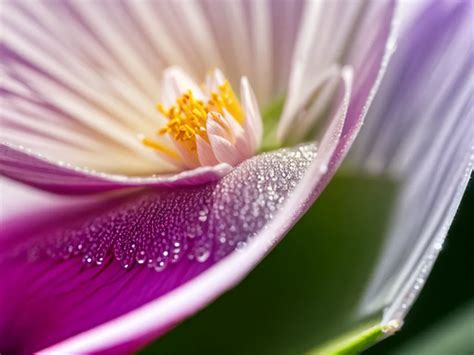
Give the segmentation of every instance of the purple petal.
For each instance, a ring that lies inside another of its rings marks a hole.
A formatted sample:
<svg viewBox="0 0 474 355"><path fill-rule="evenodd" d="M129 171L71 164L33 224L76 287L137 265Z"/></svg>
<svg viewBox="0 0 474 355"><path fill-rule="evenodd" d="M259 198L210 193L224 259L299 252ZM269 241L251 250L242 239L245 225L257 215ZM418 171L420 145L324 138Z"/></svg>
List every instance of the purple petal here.
<svg viewBox="0 0 474 355"><path fill-rule="evenodd" d="M2 287L0 305L3 323L0 327L2 349L14 349L28 352L35 351L129 312L166 294L200 274L236 248L242 248L253 239L260 245L259 253L265 252L279 233L253 237L279 212L293 187L301 178L315 156L314 145L266 154L245 162L219 182L178 190L146 190L58 211L43 210L42 215L27 218L29 222L26 226L23 218L3 225L1 238ZM180 292L184 296L168 297L155 302L167 304L170 298L175 302L182 297L182 305L153 311L153 336L159 334L215 297L216 289L228 287L242 277L245 267L236 267L233 275L224 272L225 281L207 275L187 285ZM150 330L141 310L140 325L130 321L122 323L133 329L123 341L133 339ZM256 247L232 256L252 264L258 261L252 255ZM214 273L221 274L223 266L227 271L232 258L224 261ZM192 285L198 285L199 293L186 291ZM326 160L330 157L325 155L315 161Z"/></svg>
<svg viewBox="0 0 474 355"><path fill-rule="evenodd" d="M350 71L343 71L343 87L335 113L314 157L314 144L265 154L246 161L217 182L174 190L157 190L137 192L107 198L94 204L86 201L80 206L53 212L45 210L42 214L28 217L28 225L24 217L5 224L0 237L0 251L1 283L6 286L0 290L0 313L8 315L0 320L0 347L6 351L29 352L48 347L47 351L66 352L131 351L173 327L177 322L194 313L240 281L278 242L317 197L339 166L362 122L365 106L349 102ZM173 264L168 258L168 264L160 273L138 264L141 260L140 246L147 245L146 253L157 257L151 264L160 268L158 254L175 243L174 238L179 238L180 247L186 243L188 249ZM380 65L388 56L377 55L385 50L385 40L376 45L377 60L371 61L367 90L359 89L354 93L360 103L365 94L367 100L381 74ZM86 261L102 262L101 266L85 266L80 259ZM386 41L389 30L388 25L381 35ZM157 233L165 230L164 238ZM101 251L108 246L105 256Z"/></svg>
<svg viewBox="0 0 474 355"><path fill-rule="evenodd" d="M221 164L210 167L202 167L175 174L144 177L137 177L100 173L85 169L70 166L64 163L55 162L24 148L0 144L0 170L3 175L8 177L47 191L66 194L80 194L109 191L123 188L140 187L177 187L197 185L215 181L227 174L233 168L227 164Z"/></svg>
<svg viewBox="0 0 474 355"><path fill-rule="evenodd" d="M28 217L29 224L24 224L25 216L5 223L0 238L0 263L3 287L0 296L0 312L6 315L0 328L2 350L32 352L70 338L48 350L62 352L91 352L118 347L130 350L163 333L237 283L261 260L296 221L316 197L315 187L320 181L340 139L350 97L350 79L344 81L339 108L317 151L314 144L262 154L244 162L218 182L175 190L145 190L97 200L80 202L73 207L53 211L43 208L41 213ZM29 319L42 320L38 325Z"/></svg>
<svg viewBox="0 0 474 355"><path fill-rule="evenodd" d="M432 1L419 15L403 36L365 125L355 145L348 162L352 168L392 177L400 183L400 194L393 213L393 220L386 236L387 241L364 301L363 312L370 313L377 309L385 308L384 323L395 320L401 323L425 282L442 245L459 204L472 170L474 141L473 108L474 86L472 33L473 3L469 1Z"/></svg>

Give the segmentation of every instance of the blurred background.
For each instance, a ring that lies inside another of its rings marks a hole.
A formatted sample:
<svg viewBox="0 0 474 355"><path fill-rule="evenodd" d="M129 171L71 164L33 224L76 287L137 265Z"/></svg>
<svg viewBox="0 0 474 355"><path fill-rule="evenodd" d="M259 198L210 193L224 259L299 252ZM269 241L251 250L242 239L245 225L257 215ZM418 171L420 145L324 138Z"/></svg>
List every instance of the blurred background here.
<svg viewBox="0 0 474 355"><path fill-rule="evenodd" d="M374 256L389 215L391 198L396 192L392 183L378 179L346 177L337 175L312 208L262 263L236 288L220 297L210 306L184 322L175 329L143 350L140 354L212 355L216 354L237 355L293 355L304 354L346 330L353 329L353 319L348 316L357 305L373 266ZM474 185L471 181L438 260L418 300L409 314L401 331L364 352L368 355L381 354L451 355L474 354L474 330L473 245Z"/></svg>

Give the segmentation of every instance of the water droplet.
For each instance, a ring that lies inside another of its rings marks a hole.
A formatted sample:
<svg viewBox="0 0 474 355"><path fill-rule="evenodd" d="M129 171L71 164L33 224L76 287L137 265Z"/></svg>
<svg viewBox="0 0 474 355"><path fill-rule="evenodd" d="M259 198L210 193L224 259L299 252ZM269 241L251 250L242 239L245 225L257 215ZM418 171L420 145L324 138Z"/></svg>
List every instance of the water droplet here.
<svg viewBox="0 0 474 355"><path fill-rule="evenodd" d="M142 250L137 253L136 260L138 264L144 264L147 258L146 257L146 252L143 250Z"/></svg>
<svg viewBox="0 0 474 355"><path fill-rule="evenodd" d="M121 263L124 268L140 267L144 264L158 271L163 270L170 263L179 263L183 256L198 262L205 262L212 256L217 261L237 249L241 250L274 217L304 174L306 169L317 154L314 143L301 146L264 153L245 161L227 175L215 183L184 189L178 189L151 191L142 194L138 193L134 199L119 203L107 211L96 215L93 219L81 221L80 217L65 229L41 239L46 241L42 248L42 253L52 257L62 259L76 256L86 264L101 265L108 256ZM31 248L28 255L34 255Z"/></svg>
<svg viewBox="0 0 474 355"><path fill-rule="evenodd" d="M203 262L207 261L210 255L210 250L209 250L204 247L200 247L202 248L198 248L195 253L196 260L202 263Z"/></svg>

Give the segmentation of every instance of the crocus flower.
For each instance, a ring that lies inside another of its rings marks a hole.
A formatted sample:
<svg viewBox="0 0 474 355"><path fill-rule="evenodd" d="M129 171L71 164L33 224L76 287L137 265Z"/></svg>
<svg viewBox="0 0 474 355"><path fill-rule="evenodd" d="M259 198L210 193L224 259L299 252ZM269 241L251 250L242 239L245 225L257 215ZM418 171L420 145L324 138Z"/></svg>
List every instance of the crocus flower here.
<svg viewBox="0 0 474 355"><path fill-rule="evenodd" d="M7 2L2 15L2 116L4 140L0 161L3 175L42 190L75 197L36 192L14 184L8 191L19 207L2 223L0 257L2 287L0 291L0 348L2 352L73 352L132 351L159 336L239 282L262 259L307 210L333 176L357 134L393 47L392 22L394 3L286 2L146 2ZM386 290L411 298L415 284L402 276L413 265L429 270L418 258L433 260L433 236L443 237L466 183L471 141L465 96L472 92L472 83L460 85L461 69L452 79L424 119L404 122L397 113L402 107L415 116L426 101L414 99L407 94L412 88L429 97L429 73L418 70L442 56L435 78L441 80L460 50L454 43L449 55L440 53L451 39L458 38L461 8L437 8L424 14L419 37L406 36L405 55L403 49L362 138L348 164L379 173L390 172L400 179L403 187L386 251L367 295L368 305L361 312L390 303L384 322L394 328L393 320L401 320L412 299L402 304ZM440 149L449 136L444 134L434 141L429 129L441 111L456 138L447 150ZM421 43L434 46L412 68L412 74L396 84L406 65L408 50L417 50ZM437 24L449 20L449 32L431 33ZM271 111L284 95L286 101L280 117ZM433 170L437 178L435 185L424 184ZM428 193L430 200L420 205L412 203ZM411 131L427 134L420 142ZM419 212L405 216L407 205ZM404 165L391 164L401 154ZM240 80L240 97L232 90ZM419 161L426 169L411 168ZM270 113L261 118L259 107ZM432 206L444 206L433 213ZM400 285L410 292L400 292Z"/></svg>

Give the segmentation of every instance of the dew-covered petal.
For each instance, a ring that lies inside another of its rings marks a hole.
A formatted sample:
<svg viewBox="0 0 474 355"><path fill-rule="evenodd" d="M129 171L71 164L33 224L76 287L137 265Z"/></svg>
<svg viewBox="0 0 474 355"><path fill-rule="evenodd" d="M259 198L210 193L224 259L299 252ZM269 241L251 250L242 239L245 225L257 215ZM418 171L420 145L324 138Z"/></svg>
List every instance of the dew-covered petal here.
<svg viewBox="0 0 474 355"><path fill-rule="evenodd" d="M25 148L2 144L0 148L0 170L2 175L44 190L64 194L83 194L101 192L126 188L139 187L174 187L198 185L218 180L233 168L227 164L221 164L210 167L200 167L175 174L141 177L134 177L102 173L86 169L70 166L63 162L55 162Z"/></svg>
<svg viewBox="0 0 474 355"><path fill-rule="evenodd" d="M0 324L0 349L27 353L47 347L46 352L70 353L106 351L132 351L167 331L184 318L194 313L240 281L275 245L299 218L319 194L338 165L330 162L341 153L336 150L348 144L349 136L343 135L349 103L351 82L350 71L344 72L339 90L339 105L334 108L334 117L317 147L314 143L262 154L245 161L217 182L180 189L166 190L160 189L136 191L94 200L79 200L71 207L52 210L43 204L41 212L6 221L0 235L0 260L2 288L0 292L0 310L5 316Z"/></svg>
<svg viewBox="0 0 474 355"><path fill-rule="evenodd" d="M0 262L2 269L0 299L2 322L0 326L0 346L2 350L31 352L45 347L133 310L164 295L195 277L237 248L243 248L280 211L290 192L302 177L316 154L315 145L307 146L261 155L245 162L218 182L179 190L147 190L114 197L93 203L78 201L74 208L55 210L44 208L40 214L28 217L28 227L24 222L25 216L13 222L3 224ZM164 313L164 309L155 313L159 335L183 317L181 307L176 306ZM216 295L205 295L212 290L203 285L199 293L187 294L185 303L194 304L192 310ZM138 327L135 323L122 322L127 327ZM271 240L266 240L267 248L271 247ZM238 268L233 272L242 273Z"/></svg>
<svg viewBox="0 0 474 355"><path fill-rule="evenodd" d="M387 241L360 311L365 314L384 308L384 324L394 320L400 323L413 304L424 284L440 250L455 214L472 171L474 142L473 108L474 89L472 31L472 21L474 10L472 2L432 1L419 15L403 35L396 53L392 61L361 133L348 160L351 168L392 177L400 183L400 192L386 236Z"/></svg>

